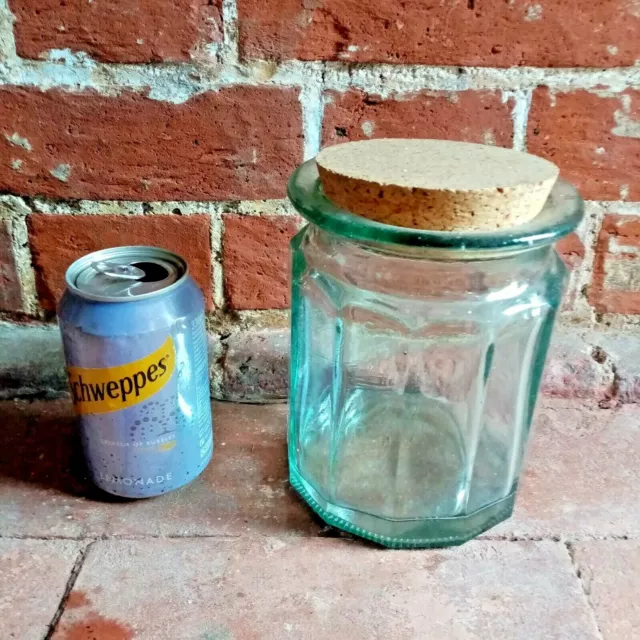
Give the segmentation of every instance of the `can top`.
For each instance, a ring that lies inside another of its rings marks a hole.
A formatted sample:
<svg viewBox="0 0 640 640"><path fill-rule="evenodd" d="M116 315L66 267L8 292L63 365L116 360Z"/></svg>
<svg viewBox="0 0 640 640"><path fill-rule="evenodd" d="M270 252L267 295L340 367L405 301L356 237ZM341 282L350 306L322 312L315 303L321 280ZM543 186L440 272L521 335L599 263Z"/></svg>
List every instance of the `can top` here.
<svg viewBox="0 0 640 640"><path fill-rule="evenodd" d="M161 248L146 246L126 246L105 249L91 253L75 261L66 271L66 282L69 289L79 296L90 300L102 302L124 302L145 299L166 293L180 284L188 275L188 268L185 260L176 254Z"/></svg>

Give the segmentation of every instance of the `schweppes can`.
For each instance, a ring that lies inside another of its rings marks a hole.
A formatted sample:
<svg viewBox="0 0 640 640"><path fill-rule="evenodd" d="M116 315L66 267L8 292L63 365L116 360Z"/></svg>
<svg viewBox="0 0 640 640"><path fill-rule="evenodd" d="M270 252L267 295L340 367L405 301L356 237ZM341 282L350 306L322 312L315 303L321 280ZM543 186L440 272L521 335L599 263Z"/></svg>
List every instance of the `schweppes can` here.
<svg viewBox="0 0 640 640"><path fill-rule="evenodd" d="M186 262L178 255L156 247L134 246L105 249L88 255L71 264L66 274L67 288L58 309L73 405L80 420L84 451L94 482L103 490L122 497L141 498L162 494L187 484L201 473L211 459L213 448L206 333L203 294L189 275Z"/></svg>

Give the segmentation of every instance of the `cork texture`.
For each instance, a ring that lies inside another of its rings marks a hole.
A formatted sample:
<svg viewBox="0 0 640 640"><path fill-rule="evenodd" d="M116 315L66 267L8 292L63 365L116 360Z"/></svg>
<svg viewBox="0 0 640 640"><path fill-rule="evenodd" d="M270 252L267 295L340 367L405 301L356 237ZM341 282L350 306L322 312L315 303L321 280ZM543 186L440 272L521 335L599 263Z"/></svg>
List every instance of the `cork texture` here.
<svg viewBox="0 0 640 640"><path fill-rule="evenodd" d="M436 140L377 139L337 145L324 150L315 158L326 196L339 207L379 222L397 226L444 231L489 231L528 222L540 212L559 174L559 170L553 163L532 155L508 149L476 144Z"/></svg>

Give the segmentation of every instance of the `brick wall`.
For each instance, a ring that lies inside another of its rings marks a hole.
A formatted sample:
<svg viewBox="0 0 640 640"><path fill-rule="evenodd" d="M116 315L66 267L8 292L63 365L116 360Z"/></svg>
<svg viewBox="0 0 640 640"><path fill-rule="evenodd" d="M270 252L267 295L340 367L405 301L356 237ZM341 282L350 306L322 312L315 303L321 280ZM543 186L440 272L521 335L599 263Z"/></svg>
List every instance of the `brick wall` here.
<svg viewBox="0 0 640 640"><path fill-rule="evenodd" d="M215 356L214 379L222 386L229 354L243 351L237 336L265 328L285 331L287 304L288 240L300 223L285 197L285 182L294 167L327 144L379 136L438 137L526 149L555 161L589 202L583 226L558 247L573 273L563 312L566 323L640 328L640 2L605 0L595 3L572 3L565 0L467 0L427 3L417 0L88 0L0 0L0 320L7 322L51 322L65 267L78 255L107 245L139 243L160 244L184 254L206 295Z"/></svg>

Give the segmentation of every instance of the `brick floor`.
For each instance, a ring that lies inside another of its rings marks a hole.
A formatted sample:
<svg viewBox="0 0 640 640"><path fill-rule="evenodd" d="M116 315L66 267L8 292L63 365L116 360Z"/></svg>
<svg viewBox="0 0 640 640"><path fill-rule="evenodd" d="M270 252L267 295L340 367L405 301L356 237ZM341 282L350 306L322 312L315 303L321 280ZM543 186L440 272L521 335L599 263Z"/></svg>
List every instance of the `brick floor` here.
<svg viewBox="0 0 640 640"><path fill-rule="evenodd" d="M596 629L564 545L551 542L473 542L460 549L440 552L385 552L361 543L333 539L251 538L228 540L146 540L100 542L93 546L75 585L73 596L85 605L64 612L55 640L85 639L78 631L88 626L120 629L121 637L145 640L267 639L298 638L307 640L341 638L354 640L389 639L509 638L515 640L529 640L533 637L584 640L597 639Z"/></svg>
<svg viewBox="0 0 640 640"><path fill-rule="evenodd" d="M216 449L213 461L203 476L186 488L154 500L126 501L111 500L93 490L85 475L69 406L63 401L24 403L0 403L0 415L10 415L11 429L0 429L0 529L5 535L87 537L122 535L242 535L249 533L299 535L315 534L321 527L288 487L286 455L286 405L241 405L226 403L214 403ZM640 536L640 492L636 491L640 464L640 405L626 405L614 410L603 410L576 400L541 399L529 457L514 517L485 535L491 538L521 536L576 539L586 536L606 537L612 535Z"/></svg>
<svg viewBox="0 0 640 640"><path fill-rule="evenodd" d="M364 542L324 537L323 527L288 488L286 461L286 406L214 404L216 451L213 462L201 478L183 490L150 501L108 500L93 490L85 475L69 406L65 401L0 403L3 428L0 432L0 638L44 638L58 610L64 610L54 636L58 640L139 640L239 640L259 638L328 638L530 639L543 638L624 640L639 637L640 614L634 597L640 587L640 428L640 404L600 410L592 400L542 399L515 516L457 550L386 552ZM90 545L76 581L72 571L79 552ZM67 585L74 590L64 599Z"/></svg>
<svg viewBox="0 0 640 640"><path fill-rule="evenodd" d="M288 487L285 437L286 405L272 405L268 407L219 403L214 405L215 447L214 459L202 476L186 488L154 500L122 501L97 493L87 479L69 405L65 401L27 403L0 403L0 415L11 412L11 429L0 429L0 530L9 535L84 537L122 535L236 535L249 533L301 535L318 529L309 512Z"/></svg>
<svg viewBox="0 0 640 640"><path fill-rule="evenodd" d="M0 637L4 640L39 640L46 635L64 594L70 574L84 544L72 541L21 540L4 538L0 540Z"/></svg>
<svg viewBox="0 0 640 640"><path fill-rule="evenodd" d="M640 636L640 603L637 598L640 591L640 540L596 540L577 544L570 549L590 603L594 609L602 637L606 639L625 640L637 640Z"/></svg>

